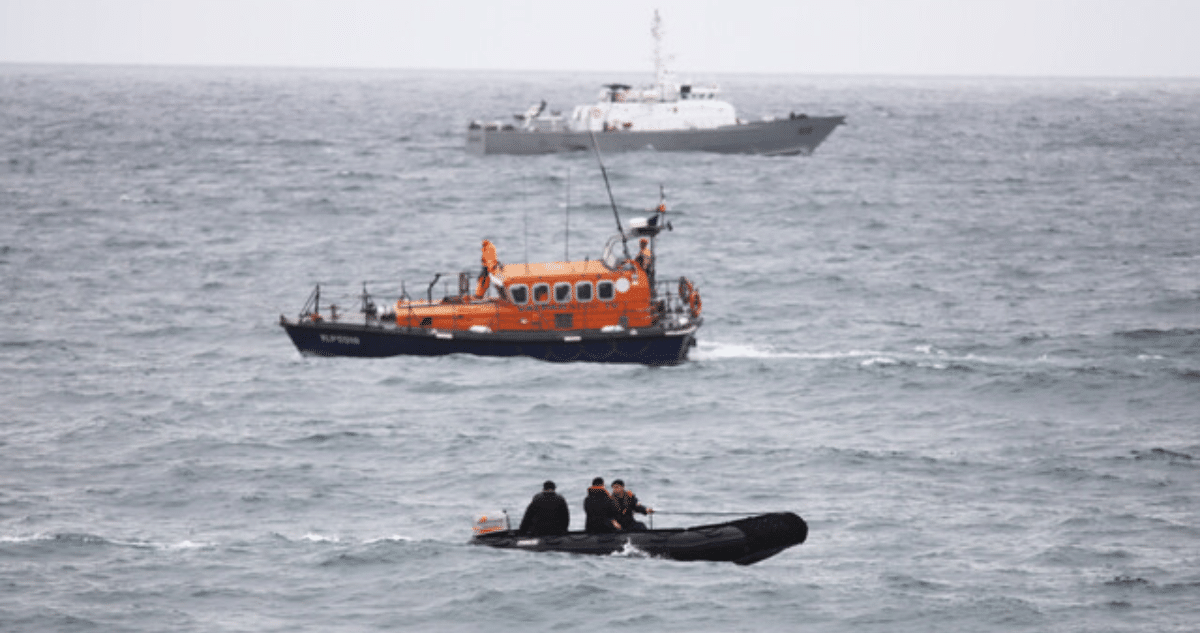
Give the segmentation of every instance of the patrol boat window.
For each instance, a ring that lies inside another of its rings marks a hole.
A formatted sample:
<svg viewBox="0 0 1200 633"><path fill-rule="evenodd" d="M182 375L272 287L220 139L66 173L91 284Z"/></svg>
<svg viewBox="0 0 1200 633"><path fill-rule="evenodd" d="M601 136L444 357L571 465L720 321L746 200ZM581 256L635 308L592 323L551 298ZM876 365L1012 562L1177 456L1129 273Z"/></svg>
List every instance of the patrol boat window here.
<svg viewBox="0 0 1200 633"><path fill-rule="evenodd" d="M528 289L526 285L522 284L516 284L509 287L509 293L512 303L519 305L523 305L528 303Z"/></svg>
<svg viewBox="0 0 1200 633"><path fill-rule="evenodd" d="M549 294L549 288L548 284L542 283L533 285L533 299L535 303L543 304L548 302Z"/></svg>
<svg viewBox="0 0 1200 633"><path fill-rule="evenodd" d="M571 294L571 284L568 282L560 282L555 284L554 291L555 302L560 304L569 302Z"/></svg>
<svg viewBox="0 0 1200 633"><path fill-rule="evenodd" d="M600 281L597 285L597 298L602 301L611 301L614 297L614 286L613 282L605 280L607 281Z"/></svg>
<svg viewBox="0 0 1200 633"><path fill-rule="evenodd" d="M588 302L592 300L593 294L593 290L591 282L576 282L576 300L580 302Z"/></svg>

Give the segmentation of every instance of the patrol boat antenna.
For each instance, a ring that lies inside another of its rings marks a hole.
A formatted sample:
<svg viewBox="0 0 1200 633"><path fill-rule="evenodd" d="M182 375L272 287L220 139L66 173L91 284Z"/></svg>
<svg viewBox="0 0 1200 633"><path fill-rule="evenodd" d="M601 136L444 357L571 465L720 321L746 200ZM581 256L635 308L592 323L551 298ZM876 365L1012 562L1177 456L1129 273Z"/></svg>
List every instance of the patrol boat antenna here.
<svg viewBox="0 0 1200 633"><path fill-rule="evenodd" d="M630 259L627 243L627 237L623 229L615 201L601 156L596 139L594 130L589 128L589 132L592 142L592 147L595 153L603 178L619 233L621 237L624 255L626 260Z"/></svg>
<svg viewBox="0 0 1200 633"><path fill-rule="evenodd" d="M660 98L664 98L668 91L668 70L665 64L669 58L665 57L662 53L662 42L663 30L661 24L661 19L658 10L655 8L651 31L654 42L655 82L655 87L658 91Z"/></svg>

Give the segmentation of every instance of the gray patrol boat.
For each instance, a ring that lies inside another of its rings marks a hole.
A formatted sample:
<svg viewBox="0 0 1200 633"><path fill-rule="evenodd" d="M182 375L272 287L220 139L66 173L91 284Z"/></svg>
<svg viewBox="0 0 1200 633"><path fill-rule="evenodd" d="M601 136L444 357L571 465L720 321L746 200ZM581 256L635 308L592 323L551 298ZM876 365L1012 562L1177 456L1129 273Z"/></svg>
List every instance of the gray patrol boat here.
<svg viewBox="0 0 1200 633"><path fill-rule="evenodd" d="M594 138L600 150L609 152L648 149L660 151L707 151L720 153L782 155L810 154L844 120L844 116L813 117L794 113L781 117L750 122L739 119L732 105L717 98L720 92L717 87L675 83L671 80L662 60L660 19L656 10L651 32L655 40L656 83L652 86L639 90L624 84L606 84L595 104L577 106L568 118L555 111L547 113L545 100L514 117L514 123L473 121L469 124L466 145L468 151L478 154L540 154L591 149Z"/></svg>

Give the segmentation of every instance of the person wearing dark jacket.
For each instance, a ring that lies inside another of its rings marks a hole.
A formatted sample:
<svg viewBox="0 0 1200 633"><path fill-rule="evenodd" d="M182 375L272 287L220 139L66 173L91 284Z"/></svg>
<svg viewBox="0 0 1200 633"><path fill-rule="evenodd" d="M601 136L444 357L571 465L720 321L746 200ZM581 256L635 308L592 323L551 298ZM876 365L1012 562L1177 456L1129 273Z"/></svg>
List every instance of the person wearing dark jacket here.
<svg viewBox="0 0 1200 633"><path fill-rule="evenodd" d="M532 499L526 510L519 528L519 534L536 536L547 535L557 535L567 533L569 524L569 511L568 506L564 498L555 492L556 487L554 482L547 480L543 486L543 491L535 495Z"/></svg>
<svg viewBox="0 0 1200 633"><path fill-rule="evenodd" d="M584 503L586 518L585 530L589 533L606 533L619 531L621 527L617 519L617 508L612 498L604 487L604 482L602 478L596 477L589 488Z"/></svg>
<svg viewBox="0 0 1200 633"><path fill-rule="evenodd" d="M647 514L655 512L652 508L647 508L640 504L635 494L625 488L622 480L617 479L612 482L612 497L618 512L617 519L623 530L634 531L643 531L647 528L643 523L634 519L634 513Z"/></svg>

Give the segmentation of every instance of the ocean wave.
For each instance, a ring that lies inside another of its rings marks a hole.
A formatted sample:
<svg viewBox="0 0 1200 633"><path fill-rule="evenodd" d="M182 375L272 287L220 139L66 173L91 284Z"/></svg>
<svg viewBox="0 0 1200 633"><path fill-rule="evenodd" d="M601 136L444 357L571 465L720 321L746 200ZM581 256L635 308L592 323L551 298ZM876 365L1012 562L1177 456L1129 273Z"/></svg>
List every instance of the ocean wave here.
<svg viewBox="0 0 1200 633"><path fill-rule="evenodd" d="M356 180L394 180L398 178L394 175L390 174L350 170L342 170L337 172L336 176L340 178Z"/></svg>
<svg viewBox="0 0 1200 633"><path fill-rule="evenodd" d="M1135 459L1140 460L1171 461L1171 462L1180 461L1189 462L1194 459L1190 454L1173 451L1161 448L1153 448L1147 451L1141 451L1135 450L1131 452Z"/></svg>
<svg viewBox="0 0 1200 633"><path fill-rule="evenodd" d="M1184 368L1186 369L1175 369L1171 370L1174 375L1180 379L1189 382L1200 382L1200 369Z"/></svg>
<svg viewBox="0 0 1200 633"><path fill-rule="evenodd" d="M369 546L385 544L400 544L439 543L441 541L429 541L399 534L377 537L353 537L336 534L327 534L316 531L309 531L296 537L276 532L271 533L272 538L288 543L301 544L315 544L334 545L353 548L363 546Z"/></svg>
<svg viewBox="0 0 1200 633"><path fill-rule="evenodd" d="M1152 328L1142 328L1144 329L1128 330L1114 332L1114 336L1136 340L1159 340L1168 339L1200 337L1200 329L1184 328L1156 329Z"/></svg>
<svg viewBox="0 0 1200 633"><path fill-rule="evenodd" d="M364 437L364 434L356 431L335 431L337 432L317 433L293 439L292 442L302 444L310 443L315 444L322 444L346 440L352 440Z"/></svg>
<svg viewBox="0 0 1200 633"><path fill-rule="evenodd" d="M305 535L301 536L299 540L307 542L318 543L340 543L342 539L337 535L329 536L313 533L306 533Z"/></svg>
<svg viewBox="0 0 1200 633"><path fill-rule="evenodd" d="M1140 576L1120 575L1103 582L1105 587L1127 591L1143 591L1154 594L1192 594L1200 592L1200 581L1160 583Z"/></svg>
<svg viewBox="0 0 1200 633"><path fill-rule="evenodd" d="M472 386L444 380L431 380L410 384L409 388L412 392L423 394L446 395L461 393L471 392L473 388Z"/></svg>
<svg viewBox="0 0 1200 633"><path fill-rule="evenodd" d="M890 585L901 590L911 590L940 592L948 590L952 587L946 583L929 580L921 579L910 575L901 573L889 573L884 576L884 580Z"/></svg>
<svg viewBox="0 0 1200 633"><path fill-rule="evenodd" d="M413 543L417 541L415 538L402 535L396 534L394 535L364 540L363 543L369 545L379 543Z"/></svg>
<svg viewBox="0 0 1200 633"><path fill-rule="evenodd" d="M31 544L58 544L74 547L94 547L98 548L111 547L169 551L207 549L216 546L212 542L188 540L160 542L110 538L83 532L61 532L57 533L40 533L25 535L12 535L0 536L0 544L12 544L16 545Z"/></svg>
<svg viewBox="0 0 1200 633"><path fill-rule="evenodd" d="M860 366L865 367L870 367L881 366L885 367L889 366L893 366L901 364L900 362L893 358L885 356L873 356L875 357L868 358L860 362Z"/></svg>
<svg viewBox="0 0 1200 633"><path fill-rule="evenodd" d="M185 540L180 542L161 544L157 547L161 549L170 550L195 550L210 549L216 546L211 542Z"/></svg>

